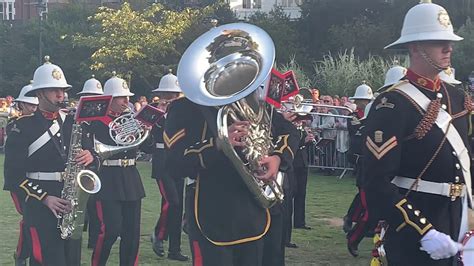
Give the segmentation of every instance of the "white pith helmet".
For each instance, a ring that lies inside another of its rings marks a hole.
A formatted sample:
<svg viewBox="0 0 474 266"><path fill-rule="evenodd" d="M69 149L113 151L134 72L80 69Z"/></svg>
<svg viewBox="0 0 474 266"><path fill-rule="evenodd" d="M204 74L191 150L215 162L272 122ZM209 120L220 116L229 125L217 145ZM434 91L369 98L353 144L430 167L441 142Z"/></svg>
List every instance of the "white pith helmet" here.
<svg viewBox="0 0 474 266"><path fill-rule="evenodd" d="M68 84L65 78L64 74L62 70L59 66L50 63L50 59L49 55L44 57L45 63L37 68L34 73L32 86L31 91L27 92L26 96L35 96L35 91L46 88L63 88L66 90L70 89L72 86Z"/></svg>
<svg viewBox="0 0 474 266"><path fill-rule="evenodd" d="M386 46L385 48L400 48L399 45L417 41L441 40L450 41L461 41L463 38L455 34L448 14L446 10L442 6L432 3L431 0L422 0L420 3L410 9L405 16L401 32L401 37L394 42Z"/></svg>
<svg viewBox="0 0 474 266"><path fill-rule="evenodd" d="M30 84L25 86L21 89L19 96L17 97L19 98L14 99L13 102L23 102L35 105L38 105L39 103L38 98L36 97L32 97L24 96L32 89L32 85Z"/></svg>
<svg viewBox="0 0 474 266"><path fill-rule="evenodd" d="M127 83L125 80L120 78L116 76L115 72L113 72L113 77L106 81L104 85L104 95L111 95L112 97L133 96L134 96L134 93L131 93Z"/></svg>
<svg viewBox="0 0 474 266"><path fill-rule="evenodd" d="M386 88L395 84L403 78L406 74L407 73L407 69L405 67L399 66L397 65L390 68L387 72L385 78L384 85L378 89Z"/></svg>
<svg viewBox="0 0 474 266"><path fill-rule="evenodd" d="M152 92L174 92L178 93L182 92L182 91L179 85L177 76L173 75L171 69L169 69L169 73L163 76L160 80L159 85L157 89L152 90Z"/></svg>
<svg viewBox="0 0 474 266"><path fill-rule="evenodd" d="M450 84L457 85L463 83L455 78L455 69L450 67L450 68L447 69L440 72L439 75L440 79L445 82Z"/></svg>
<svg viewBox="0 0 474 266"><path fill-rule="evenodd" d="M370 86L367 85L365 81L363 81L363 83L356 88L355 92L353 97L349 97L350 100L370 100L374 99L373 92Z"/></svg>
<svg viewBox="0 0 474 266"><path fill-rule="evenodd" d="M93 76L84 83L82 91L78 93L78 95L85 94L91 94L100 95L104 94L103 89L102 91L102 86L99 80L95 79L95 77L96 76L92 75Z"/></svg>

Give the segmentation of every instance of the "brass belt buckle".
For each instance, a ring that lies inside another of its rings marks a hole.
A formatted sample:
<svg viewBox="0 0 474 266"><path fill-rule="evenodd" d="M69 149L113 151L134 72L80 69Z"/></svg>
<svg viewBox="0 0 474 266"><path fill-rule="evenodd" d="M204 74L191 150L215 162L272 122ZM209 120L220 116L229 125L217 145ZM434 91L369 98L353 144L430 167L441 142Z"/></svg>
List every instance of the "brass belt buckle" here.
<svg viewBox="0 0 474 266"><path fill-rule="evenodd" d="M129 160L127 159L120 159L121 165L123 167L127 167L129 164Z"/></svg>
<svg viewBox="0 0 474 266"><path fill-rule="evenodd" d="M463 184L454 184L450 183L450 193L451 201L455 201L458 196L459 198L462 194L463 186Z"/></svg>

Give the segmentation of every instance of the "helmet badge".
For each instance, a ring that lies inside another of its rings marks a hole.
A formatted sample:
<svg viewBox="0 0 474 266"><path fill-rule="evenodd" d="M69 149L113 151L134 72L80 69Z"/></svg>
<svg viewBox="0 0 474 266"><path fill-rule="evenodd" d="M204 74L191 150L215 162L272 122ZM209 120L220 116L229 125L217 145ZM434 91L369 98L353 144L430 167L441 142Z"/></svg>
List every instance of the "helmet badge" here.
<svg viewBox="0 0 474 266"><path fill-rule="evenodd" d="M440 24L446 28L450 27L452 25L450 19L450 18L446 10L442 9L441 9L438 14L438 20Z"/></svg>
<svg viewBox="0 0 474 266"><path fill-rule="evenodd" d="M55 69L57 68L53 69L52 73L52 77L57 80L59 80L63 77L62 76L61 72L57 69Z"/></svg>
<svg viewBox="0 0 474 266"><path fill-rule="evenodd" d="M129 90L128 86L125 80L124 80L122 84L123 89L128 90Z"/></svg>

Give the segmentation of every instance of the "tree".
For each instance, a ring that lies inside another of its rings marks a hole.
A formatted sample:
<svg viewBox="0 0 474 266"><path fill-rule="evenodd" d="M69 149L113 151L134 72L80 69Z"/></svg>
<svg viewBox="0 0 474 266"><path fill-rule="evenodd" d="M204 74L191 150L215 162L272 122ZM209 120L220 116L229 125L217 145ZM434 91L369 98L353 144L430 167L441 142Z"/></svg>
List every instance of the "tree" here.
<svg viewBox="0 0 474 266"><path fill-rule="evenodd" d="M300 38L298 33L296 30L296 24L290 20L289 16L284 13L281 7L276 7L268 13L256 12L249 18L249 22L258 26L265 30L270 35L274 42L276 50L276 62L283 64L290 62L292 58L296 58L297 62L305 57L299 42Z"/></svg>
<svg viewBox="0 0 474 266"><path fill-rule="evenodd" d="M460 36L464 37L464 40L455 43L454 51L452 57L452 66L456 69L455 73L458 80L466 81L471 71L474 71L474 57L471 56L474 54L474 46L472 45L474 41L474 25L471 20L472 19L467 19L466 23L460 29L458 33Z"/></svg>
<svg viewBox="0 0 474 266"><path fill-rule="evenodd" d="M90 34L78 34L73 37L73 44L93 49L90 68L100 73L109 75L113 70L123 74L132 73L133 77L142 88L136 88L141 94L145 88L149 90L154 87L159 76L163 75L165 62L164 58L171 54L177 54L174 43L178 40L183 32L191 26L199 11L188 9L180 11L173 11L165 9L162 4L154 4L141 11L134 11L126 1L118 10L105 7L100 7L95 15L90 18L92 30Z"/></svg>

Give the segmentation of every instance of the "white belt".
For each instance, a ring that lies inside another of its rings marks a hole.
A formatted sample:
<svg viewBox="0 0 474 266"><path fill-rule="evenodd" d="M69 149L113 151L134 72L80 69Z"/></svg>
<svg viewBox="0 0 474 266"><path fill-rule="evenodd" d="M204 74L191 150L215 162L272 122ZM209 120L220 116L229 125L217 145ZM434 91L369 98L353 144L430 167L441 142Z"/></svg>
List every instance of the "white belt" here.
<svg viewBox="0 0 474 266"><path fill-rule="evenodd" d="M124 167L131 166L135 165L135 159L118 159L116 160L104 160L102 165L105 166L117 166Z"/></svg>
<svg viewBox="0 0 474 266"><path fill-rule="evenodd" d="M413 187L412 191L427 193L445 196L450 197L453 201L458 197L462 197L466 195L466 188L465 184L441 183L419 180L417 185ZM390 182L400 188L408 189L412 186L416 179L405 177L397 176Z"/></svg>
<svg viewBox="0 0 474 266"><path fill-rule="evenodd" d="M164 149L164 143L156 143L156 148L160 149Z"/></svg>
<svg viewBox="0 0 474 266"><path fill-rule="evenodd" d="M63 172L28 172L27 174L26 172L27 178L32 179L40 180L53 181L62 181Z"/></svg>

